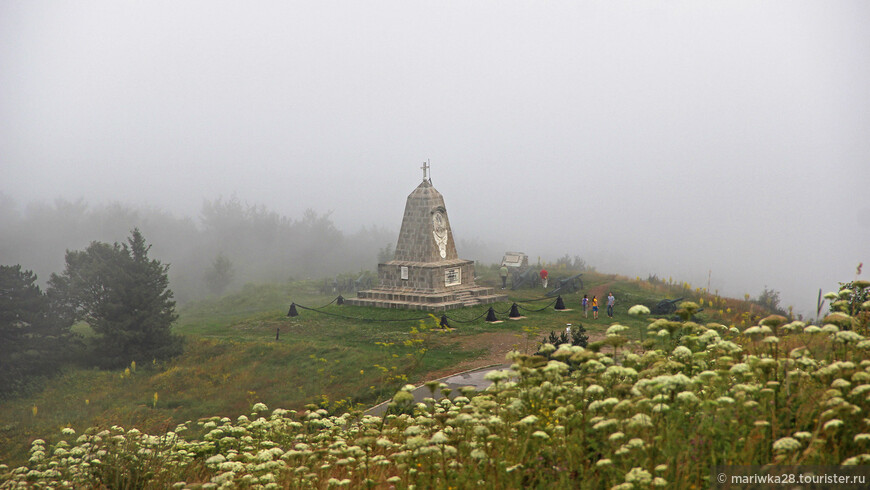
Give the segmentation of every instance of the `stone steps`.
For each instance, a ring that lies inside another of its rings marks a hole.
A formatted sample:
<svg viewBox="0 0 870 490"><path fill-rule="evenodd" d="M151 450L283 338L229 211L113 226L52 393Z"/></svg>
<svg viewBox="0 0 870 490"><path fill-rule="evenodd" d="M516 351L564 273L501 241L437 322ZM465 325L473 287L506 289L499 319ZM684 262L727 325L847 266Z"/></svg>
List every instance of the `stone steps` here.
<svg viewBox="0 0 870 490"><path fill-rule="evenodd" d="M456 300L460 302L465 306L470 306L478 304L477 300L473 296L471 292L467 291L463 291L456 294Z"/></svg>
<svg viewBox="0 0 870 490"><path fill-rule="evenodd" d="M385 288L358 292L358 297L347 299L346 304L357 306L371 306L384 308L407 309L437 312L453 309L497 302L507 300L505 295L495 294L493 288L481 287L475 287L449 291L441 291L432 293L415 290L405 290Z"/></svg>
<svg viewBox="0 0 870 490"><path fill-rule="evenodd" d="M479 302L476 304L487 304L499 302L508 302L507 298L503 295L493 294L491 295L486 295L477 297L476 300Z"/></svg>
<svg viewBox="0 0 870 490"><path fill-rule="evenodd" d="M403 309L424 311L433 312L439 312L464 307L464 303L456 302L430 303L425 303L401 301L397 301L373 299L360 299L350 299L346 300L346 304L354 306L364 306L385 308L392 309Z"/></svg>

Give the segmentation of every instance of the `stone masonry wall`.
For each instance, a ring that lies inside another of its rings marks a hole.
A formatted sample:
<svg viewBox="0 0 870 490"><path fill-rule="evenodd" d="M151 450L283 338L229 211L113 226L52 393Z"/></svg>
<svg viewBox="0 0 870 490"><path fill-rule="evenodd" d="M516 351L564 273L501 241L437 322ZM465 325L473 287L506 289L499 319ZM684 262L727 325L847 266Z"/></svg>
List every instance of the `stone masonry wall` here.
<svg viewBox="0 0 870 490"><path fill-rule="evenodd" d="M425 180L408 196L395 254L395 260L400 261L427 262L440 262L446 260L458 259L452 232L444 203L443 196ZM434 229L433 218L438 211L442 214L447 238L445 250L446 256L442 258L433 233Z"/></svg>
<svg viewBox="0 0 870 490"><path fill-rule="evenodd" d="M408 289L418 291L441 291L458 288L474 286L474 261L459 260L444 261L437 264L427 264L393 261L378 265L379 287ZM445 276L447 269L459 268L461 282L455 285L445 286ZM401 279L401 266L408 266L408 280Z"/></svg>

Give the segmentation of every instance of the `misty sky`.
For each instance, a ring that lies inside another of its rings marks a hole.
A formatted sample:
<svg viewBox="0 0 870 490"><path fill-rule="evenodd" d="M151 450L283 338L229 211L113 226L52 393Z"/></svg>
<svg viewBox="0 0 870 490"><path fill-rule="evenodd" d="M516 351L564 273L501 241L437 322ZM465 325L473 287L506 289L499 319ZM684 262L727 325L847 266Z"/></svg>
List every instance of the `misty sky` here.
<svg viewBox="0 0 870 490"><path fill-rule="evenodd" d="M365 224L399 229L405 199L422 178L420 163L430 158L434 186L443 194L456 238L492 242L550 260L565 254L580 255L603 271L645 277L651 272L705 286L736 296L757 295L765 285L782 290L784 302L807 312L814 308L817 291L854 278L858 262L870 263L870 2L641 1L561 2L506 1L128 2L3 0L0 4L0 191L24 207L27 203L82 198L95 205L117 201L197 217L204 199L233 196L298 219L306 208L329 212L338 227L352 232Z"/></svg>

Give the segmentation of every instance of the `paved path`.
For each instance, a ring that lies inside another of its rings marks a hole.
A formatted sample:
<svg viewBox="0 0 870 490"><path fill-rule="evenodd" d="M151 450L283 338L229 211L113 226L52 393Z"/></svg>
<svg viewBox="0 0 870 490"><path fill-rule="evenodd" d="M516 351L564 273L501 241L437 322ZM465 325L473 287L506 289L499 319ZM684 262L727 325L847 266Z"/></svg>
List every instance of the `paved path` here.
<svg viewBox="0 0 870 490"><path fill-rule="evenodd" d="M511 364L501 364L484 367L444 377L437 380L446 384L451 390L451 398L461 395L459 389L468 386L472 386L478 391L484 390L492 384L484 378L487 373L494 370L510 369ZM433 397L436 399L444 398L438 389L434 395L426 385L420 385L412 392L416 402L420 402L427 397ZM367 410L366 414L381 416L386 412L388 403L392 400L388 400Z"/></svg>

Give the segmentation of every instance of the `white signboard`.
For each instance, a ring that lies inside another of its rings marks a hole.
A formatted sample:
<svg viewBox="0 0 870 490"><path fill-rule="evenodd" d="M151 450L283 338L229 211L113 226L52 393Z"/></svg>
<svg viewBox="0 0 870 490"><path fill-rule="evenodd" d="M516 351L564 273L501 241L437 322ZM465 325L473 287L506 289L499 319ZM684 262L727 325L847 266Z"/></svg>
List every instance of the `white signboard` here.
<svg viewBox="0 0 870 490"><path fill-rule="evenodd" d="M457 285L461 284L461 268L451 268L445 270L445 286Z"/></svg>
<svg viewBox="0 0 870 490"><path fill-rule="evenodd" d="M401 266L400 269L400 276L402 280L408 280L409 278L409 270L407 266Z"/></svg>

